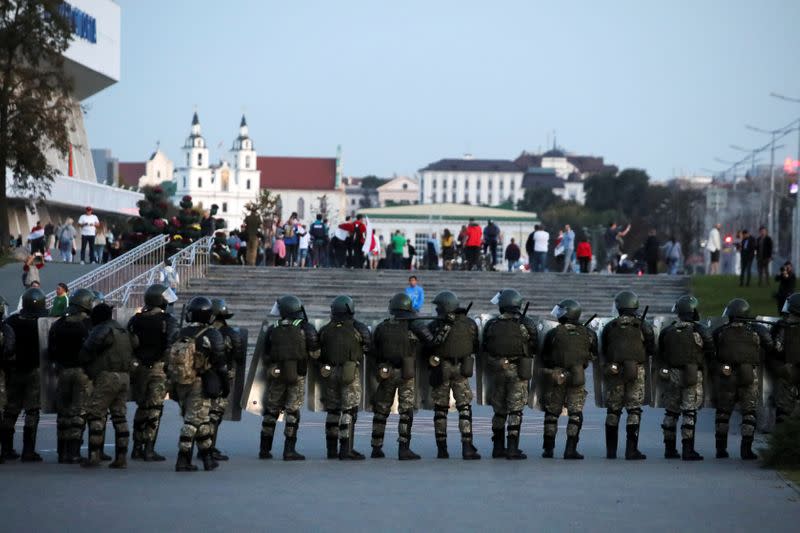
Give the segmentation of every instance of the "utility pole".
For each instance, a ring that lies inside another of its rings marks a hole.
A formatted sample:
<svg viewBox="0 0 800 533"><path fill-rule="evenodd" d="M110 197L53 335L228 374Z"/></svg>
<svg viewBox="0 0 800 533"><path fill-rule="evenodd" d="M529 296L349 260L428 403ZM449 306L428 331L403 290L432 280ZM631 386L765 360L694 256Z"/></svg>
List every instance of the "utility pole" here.
<svg viewBox="0 0 800 533"><path fill-rule="evenodd" d="M798 193L795 200L795 204L793 224L792 245L792 261L795 265L800 264L800 193ZM800 98L794 98L771 92L770 96L792 103L800 104ZM797 160L795 164L799 180L800 182L800 127L798 127L798 145Z"/></svg>

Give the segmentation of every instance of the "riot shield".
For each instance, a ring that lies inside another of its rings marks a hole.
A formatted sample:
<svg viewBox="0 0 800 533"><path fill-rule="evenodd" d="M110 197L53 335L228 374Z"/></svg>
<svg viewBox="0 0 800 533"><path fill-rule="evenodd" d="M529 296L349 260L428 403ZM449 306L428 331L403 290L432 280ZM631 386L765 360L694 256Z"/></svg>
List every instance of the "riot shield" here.
<svg viewBox="0 0 800 533"><path fill-rule="evenodd" d="M242 398L241 407L245 410L259 416L264 416L264 403L266 387L266 369L262 361L261 354L263 350L266 334L270 322L266 320L262 322L257 340L253 356L248 371Z"/></svg>
<svg viewBox="0 0 800 533"><path fill-rule="evenodd" d="M592 371L595 403L596 407L605 408L604 379L605 365L605 361L603 353L602 332L605 327L614 317L596 317L590 323L588 327L594 331L597 337L598 345L598 357L592 362Z"/></svg>
<svg viewBox="0 0 800 533"><path fill-rule="evenodd" d="M244 353L240 355L240 359L233 362L233 381L231 385L231 390L228 396L228 401L223 418L223 420L232 421L240 421L242 416L242 401L245 377L246 354L248 343L248 330L245 328L235 328L238 332L240 336Z"/></svg>
<svg viewBox="0 0 800 533"><path fill-rule="evenodd" d="M544 344L544 340L549 331L556 327L559 324L557 320L546 318L539 318L536 322L536 327L538 335L538 348L534 363L534 376L530 388L528 406L532 408L544 411L543 398L547 385L547 381L552 379L551 375L545 371L543 352ZM565 408L561 414L567 414Z"/></svg>
<svg viewBox="0 0 800 533"><path fill-rule="evenodd" d="M138 312L138 309L125 307L115 307L112 312L115 320L123 327L127 328L128 323L133 316Z"/></svg>
<svg viewBox="0 0 800 533"><path fill-rule="evenodd" d="M320 364L318 360L310 359L308 366L308 372L306 378L307 391L306 396L306 405L308 410L312 412L322 412L325 410L323 402L324 387L325 383L320 371ZM309 320L313 326L319 331L330 320L318 319Z"/></svg>
<svg viewBox="0 0 800 533"><path fill-rule="evenodd" d="M488 354L484 353L483 348L483 333L486 323L496 315L488 314L481 314L477 321L479 328L479 338L481 348L476 356L476 397L478 405L490 405L492 380L492 374L488 364Z"/></svg>
<svg viewBox="0 0 800 533"><path fill-rule="evenodd" d="M57 400L58 372L55 364L50 362L49 357L48 345L49 331L51 326L57 319L57 317L46 317L38 319L38 333L40 365L40 390L41 412L47 414L52 414L57 412Z"/></svg>
<svg viewBox="0 0 800 533"><path fill-rule="evenodd" d="M716 408L716 389L714 381L714 375L717 363L714 359L706 360L706 375L708 378L707 385L704 390L704 407L712 408ZM727 317L717 316L707 318L702 321L712 335L720 327L728 322Z"/></svg>
<svg viewBox="0 0 800 533"><path fill-rule="evenodd" d="M758 377L760 390L760 403L757 410L757 427L759 431L766 432L771 432L775 424L775 403L774 399L775 389L775 378L770 371L767 364L767 354L761 352L762 361L759 367ZM771 329L770 324L776 324L780 319L779 317L761 316L757 316L756 320L769 323L761 325Z"/></svg>

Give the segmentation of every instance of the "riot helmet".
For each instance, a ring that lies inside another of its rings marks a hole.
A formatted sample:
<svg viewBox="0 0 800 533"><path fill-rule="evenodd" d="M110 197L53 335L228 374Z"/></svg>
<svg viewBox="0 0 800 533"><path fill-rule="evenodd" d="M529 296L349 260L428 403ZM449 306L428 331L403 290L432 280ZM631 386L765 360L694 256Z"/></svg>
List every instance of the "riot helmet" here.
<svg viewBox="0 0 800 533"><path fill-rule="evenodd" d="M520 312L521 306L522 308L523 299L520 293L514 289L503 289L492 299L492 303L497 304L501 313L512 312Z"/></svg>
<svg viewBox="0 0 800 533"><path fill-rule="evenodd" d="M41 289L35 288L29 288L22 294L22 313L27 314L41 314L46 312L46 295Z"/></svg>
<svg viewBox="0 0 800 533"><path fill-rule="evenodd" d="M147 288L144 294L144 303L146 308L157 308L166 309L167 305L167 302L164 294L167 289L166 285L158 284L154 284Z"/></svg>
<svg viewBox="0 0 800 533"><path fill-rule="evenodd" d="M684 295L677 300L673 307L672 312L678 315L681 320L698 321L700 317L698 311L699 301L693 295Z"/></svg>
<svg viewBox="0 0 800 533"><path fill-rule="evenodd" d="M452 291L442 291L436 295L433 301L436 308L437 315L444 315L455 312L459 306L459 301L457 296Z"/></svg>
<svg viewBox="0 0 800 533"><path fill-rule="evenodd" d="M196 296L191 299L186 306L186 320L190 323L212 324L214 316L212 310L212 303L208 298L201 296Z"/></svg>
<svg viewBox="0 0 800 533"><path fill-rule="evenodd" d="M297 297L293 295L284 295L279 298L274 305L271 314L279 316L283 319L296 318L301 318L302 316L303 306L301 300Z"/></svg>
<svg viewBox="0 0 800 533"><path fill-rule="evenodd" d="M389 310L390 314L395 314L403 312L413 313L413 307L411 299L405 292L398 292L390 299L389 306Z"/></svg>
<svg viewBox="0 0 800 533"><path fill-rule="evenodd" d="M616 309L620 314L624 312L635 312L639 306L639 299L637 294L631 291L620 291L615 297L614 304Z"/></svg>
<svg viewBox="0 0 800 533"><path fill-rule="evenodd" d="M221 319L225 320L233 317L234 313L230 312L224 299L211 299L212 307L212 312L215 319Z"/></svg>
<svg viewBox="0 0 800 533"><path fill-rule="evenodd" d="M564 322L577 323L579 320L582 313L582 308L579 302L571 299L565 299L558 303L553 310L551 314L560 322Z"/></svg>
<svg viewBox="0 0 800 533"><path fill-rule="evenodd" d="M346 295L340 295L332 300L330 307L332 316L353 316L355 313L355 304L351 297Z"/></svg>
<svg viewBox="0 0 800 533"><path fill-rule="evenodd" d="M800 293L792 293L786 300L782 309L782 313L789 313L796 316L800 316Z"/></svg>
<svg viewBox="0 0 800 533"><path fill-rule="evenodd" d="M70 298L69 301L70 306L80 312L90 313L95 303L96 298L92 291L82 288L75 291Z"/></svg>
<svg viewBox="0 0 800 533"><path fill-rule="evenodd" d="M723 313L722 317L728 317L730 321L737 319L746 319L751 318L751 308L749 303L747 300L740 298L735 298L729 301Z"/></svg>

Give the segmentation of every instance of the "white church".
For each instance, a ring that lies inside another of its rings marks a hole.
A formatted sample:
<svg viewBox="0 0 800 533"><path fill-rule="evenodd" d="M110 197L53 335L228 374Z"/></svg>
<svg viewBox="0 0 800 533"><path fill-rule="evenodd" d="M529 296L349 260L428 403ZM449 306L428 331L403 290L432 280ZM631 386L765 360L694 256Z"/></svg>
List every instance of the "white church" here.
<svg viewBox="0 0 800 533"><path fill-rule="evenodd" d="M211 165L208 147L202 134L198 114L194 112L190 134L187 138L183 147L184 166L175 170L176 192L174 200L177 205L183 196L191 195L195 206L202 205L203 209L209 210L214 203L219 206L217 217L225 220L227 229L239 228L244 218L244 206L257 198L260 186L260 172L257 168L257 156L248 133L246 118L242 116L238 135L230 151L230 158L232 164L223 159L218 165Z"/></svg>

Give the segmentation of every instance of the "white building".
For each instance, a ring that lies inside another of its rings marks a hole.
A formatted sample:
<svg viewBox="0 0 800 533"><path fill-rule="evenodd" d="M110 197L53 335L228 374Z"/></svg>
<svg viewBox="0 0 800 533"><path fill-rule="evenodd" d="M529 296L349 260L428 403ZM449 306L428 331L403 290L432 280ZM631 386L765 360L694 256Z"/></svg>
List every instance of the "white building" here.
<svg viewBox="0 0 800 533"><path fill-rule="evenodd" d="M510 160L497 160L475 159L468 156L463 159L443 159L420 170L420 200L422 204L443 203L464 203L474 205L499 205L510 200L515 204L523 195L522 180L524 172Z"/></svg>
<svg viewBox="0 0 800 533"><path fill-rule="evenodd" d="M238 135L229 153L232 164L224 160L216 165L211 165L209 151L202 133L198 116L195 111L192 122L191 131L183 146L183 166L175 171L176 191L174 201L178 204L183 196L190 195L196 207L202 205L203 209L209 209L216 204L219 208L216 216L225 220L227 229L237 228L244 222L244 205L256 199L260 185L260 172L257 166L257 155L249 135L245 117L242 116Z"/></svg>
<svg viewBox="0 0 800 533"><path fill-rule="evenodd" d="M174 164L164 152L158 148L151 156L145 164L145 174L139 178L138 184L139 188L150 186L159 186L165 181L172 181L174 176Z"/></svg>
<svg viewBox="0 0 800 533"><path fill-rule="evenodd" d="M399 176L390 180L377 188L378 196L378 202L381 207L385 207L388 205L402 205L415 204L419 203L420 195L420 189L419 182L412 178L405 176Z"/></svg>

